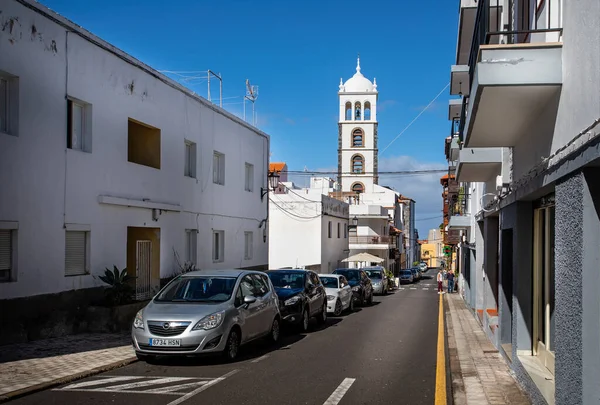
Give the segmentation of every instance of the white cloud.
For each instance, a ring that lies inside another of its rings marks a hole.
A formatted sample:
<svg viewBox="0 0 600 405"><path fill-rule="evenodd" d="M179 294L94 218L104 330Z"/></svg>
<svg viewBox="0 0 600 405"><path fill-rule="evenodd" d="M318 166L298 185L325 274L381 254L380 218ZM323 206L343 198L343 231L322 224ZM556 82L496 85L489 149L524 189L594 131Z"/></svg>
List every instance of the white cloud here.
<svg viewBox="0 0 600 405"><path fill-rule="evenodd" d="M380 174L379 184L383 186L390 186L405 196L412 198L416 203L416 226L419 232L419 239L426 239L428 231L433 228L437 228L442 221L442 188L440 184L440 178L445 173L433 173L429 174L410 175L386 174ZM446 170L448 165L441 162L432 162L420 161L410 156L396 156L380 158L379 163L379 172L389 172L423 170L431 170L435 169ZM436 217L431 219L424 218Z"/></svg>

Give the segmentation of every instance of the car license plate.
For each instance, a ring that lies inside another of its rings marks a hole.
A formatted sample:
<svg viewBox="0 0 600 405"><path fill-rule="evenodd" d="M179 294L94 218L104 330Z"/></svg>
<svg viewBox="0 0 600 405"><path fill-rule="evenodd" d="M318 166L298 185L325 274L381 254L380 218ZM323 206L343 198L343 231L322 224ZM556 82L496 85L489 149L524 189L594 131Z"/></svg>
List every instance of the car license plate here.
<svg viewBox="0 0 600 405"><path fill-rule="evenodd" d="M177 347L181 346L181 340L179 339L163 339L151 338L149 341L150 346L158 346Z"/></svg>

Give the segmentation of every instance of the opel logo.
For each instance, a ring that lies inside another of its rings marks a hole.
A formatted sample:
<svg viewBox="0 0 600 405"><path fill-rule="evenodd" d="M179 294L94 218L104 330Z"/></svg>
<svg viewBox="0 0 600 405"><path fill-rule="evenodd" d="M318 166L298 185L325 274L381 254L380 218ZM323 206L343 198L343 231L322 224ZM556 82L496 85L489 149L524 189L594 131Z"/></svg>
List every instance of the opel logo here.
<svg viewBox="0 0 600 405"><path fill-rule="evenodd" d="M170 328L170 324L169 322L165 322L163 325L163 329L165 329L165 330Z"/></svg>

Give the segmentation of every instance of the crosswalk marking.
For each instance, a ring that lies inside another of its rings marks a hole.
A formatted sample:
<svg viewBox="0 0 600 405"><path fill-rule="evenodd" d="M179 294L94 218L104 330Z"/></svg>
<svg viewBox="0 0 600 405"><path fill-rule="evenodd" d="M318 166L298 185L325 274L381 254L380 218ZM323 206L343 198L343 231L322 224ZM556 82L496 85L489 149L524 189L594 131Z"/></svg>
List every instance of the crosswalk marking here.
<svg viewBox="0 0 600 405"><path fill-rule="evenodd" d="M169 395L180 397L166 405L177 405L216 384L239 371L236 369L220 377L216 378L184 377L159 377L137 376L98 376L91 380L70 384L61 388L54 389L54 391L87 392L142 394Z"/></svg>

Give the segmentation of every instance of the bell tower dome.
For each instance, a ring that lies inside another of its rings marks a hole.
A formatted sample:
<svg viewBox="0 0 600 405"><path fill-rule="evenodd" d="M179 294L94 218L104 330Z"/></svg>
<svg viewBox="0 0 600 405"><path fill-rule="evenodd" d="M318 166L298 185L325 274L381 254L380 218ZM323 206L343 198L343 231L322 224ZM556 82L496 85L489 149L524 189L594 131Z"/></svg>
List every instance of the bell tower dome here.
<svg viewBox="0 0 600 405"><path fill-rule="evenodd" d="M343 192L368 193L373 192L373 185L378 183L377 115L376 117L378 95L376 79L372 82L361 73L360 56L357 60L356 73L345 82L340 78L338 95L339 100L338 145L338 179Z"/></svg>

